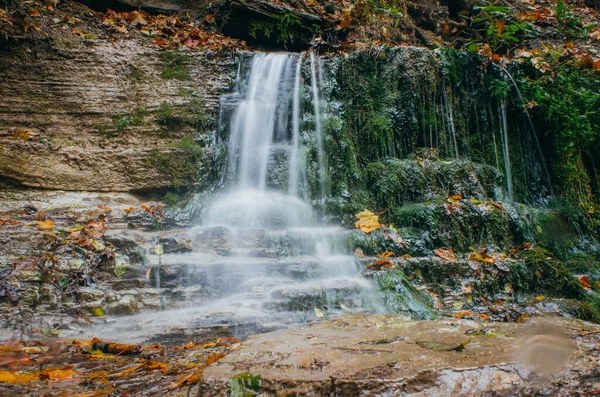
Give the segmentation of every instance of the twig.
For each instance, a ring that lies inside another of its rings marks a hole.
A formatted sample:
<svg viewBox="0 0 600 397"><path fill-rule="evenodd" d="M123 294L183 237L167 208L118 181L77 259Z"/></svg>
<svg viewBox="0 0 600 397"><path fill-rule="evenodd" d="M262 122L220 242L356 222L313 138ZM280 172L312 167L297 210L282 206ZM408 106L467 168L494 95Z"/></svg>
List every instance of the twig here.
<svg viewBox="0 0 600 397"><path fill-rule="evenodd" d="M600 334L600 330L596 330L594 331L585 332L580 334L578 335L580 336L586 336L594 334Z"/></svg>

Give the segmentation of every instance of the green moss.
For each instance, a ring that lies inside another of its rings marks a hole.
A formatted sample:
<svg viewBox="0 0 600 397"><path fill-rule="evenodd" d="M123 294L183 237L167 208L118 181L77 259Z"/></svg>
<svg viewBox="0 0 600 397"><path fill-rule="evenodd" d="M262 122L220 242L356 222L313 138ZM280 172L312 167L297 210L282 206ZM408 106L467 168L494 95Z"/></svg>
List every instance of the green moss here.
<svg viewBox="0 0 600 397"><path fill-rule="evenodd" d="M170 80L172 79L185 81L191 79L189 64L191 59L189 56L170 51L165 51L160 53L160 58L163 62L163 65L161 73L161 77L166 80Z"/></svg>
<svg viewBox="0 0 600 397"><path fill-rule="evenodd" d="M136 107L131 113L119 114L111 116L112 122L109 124L95 124L94 129L99 132L103 133L106 138L116 137L125 131L131 126L136 126L143 125L148 111L142 107Z"/></svg>
<svg viewBox="0 0 600 397"><path fill-rule="evenodd" d="M555 259L550 252L542 248L535 247L526 251L521 254L525 261L528 283L527 288L531 291L544 292L552 296L578 299L583 300L585 296L584 291L580 283L576 280L563 263Z"/></svg>
<svg viewBox="0 0 600 397"><path fill-rule="evenodd" d="M231 397L252 397L257 395L260 389L261 375L254 375L250 373L241 373L230 378L228 382L228 386Z"/></svg>
<svg viewBox="0 0 600 397"><path fill-rule="evenodd" d="M600 161L597 154L600 150L600 137L597 132L600 128L600 74L593 70L580 67L575 60L565 59L560 53L549 52L542 59L552 66L552 72L541 73L529 61L513 72L516 76L527 100L533 101L538 105L531 110L538 130L545 131L547 135L545 139L553 157L554 182L559 188L566 201L564 208L570 221L589 231L600 231Z"/></svg>
<svg viewBox="0 0 600 397"><path fill-rule="evenodd" d="M409 281L401 270L394 269L384 272L374 272L369 275L379 287L382 298L387 307L392 309L396 313L402 314L418 320L430 320L436 318L435 312L433 308L433 299L428 293L419 290L414 286Z"/></svg>
<svg viewBox="0 0 600 397"><path fill-rule="evenodd" d="M209 171L210 163L210 157L206 150L189 137L184 137L182 140L173 145L172 150L164 152L155 151L148 161L148 165L155 168L164 175L169 175L172 179L173 187L205 185L210 181L211 175Z"/></svg>
<svg viewBox="0 0 600 397"><path fill-rule="evenodd" d="M186 126L194 128L197 132L206 132L215 127L214 118L207 113L203 103L200 99L193 99L185 105L177 107L169 103L162 102L155 114L157 123L173 130L178 130Z"/></svg>

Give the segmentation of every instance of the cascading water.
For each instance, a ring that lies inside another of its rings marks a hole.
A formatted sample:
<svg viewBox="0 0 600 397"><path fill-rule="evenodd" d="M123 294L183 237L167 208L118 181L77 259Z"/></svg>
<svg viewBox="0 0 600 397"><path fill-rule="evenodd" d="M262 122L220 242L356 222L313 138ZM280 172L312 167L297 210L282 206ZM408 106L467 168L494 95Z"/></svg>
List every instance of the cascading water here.
<svg viewBox="0 0 600 397"><path fill-rule="evenodd" d="M512 174L510 161L510 157L508 137L507 112L507 106L505 101L502 101L501 105L502 123L503 140L504 150L504 156L505 170L507 182L507 189L509 197L511 200L514 198L513 187Z"/></svg>
<svg viewBox="0 0 600 397"><path fill-rule="evenodd" d="M299 296L308 292L325 298L330 309L334 309L337 301L351 291L350 295L373 301L364 291L369 286L358 276L358 269L353 257L341 254L334 236L340 234L341 229L322 226L308 203L299 198L308 196L305 168L307 150L301 143L301 134L302 64L304 56L281 53L266 54L259 53L252 55L245 86L240 87L241 98L231 119L229 143L229 191L207 211L206 226L226 227L230 234L234 255L242 260L253 254L244 248L244 236L258 231L266 240L265 253L269 256L291 260L313 260L314 275L306 280L290 279L273 282L277 287L265 295L284 297ZM317 151L319 198L322 203L325 197L325 170L321 121L317 57L310 52L310 75L315 127L313 133ZM255 269L247 268L244 272L252 279ZM356 300L342 306L357 306ZM290 285L282 293L281 283ZM271 238L279 241L273 247Z"/></svg>
<svg viewBox="0 0 600 397"><path fill-rule="evenodd" d="M324 199L324 162L322 158L323 143L317 75L317 58L311 53L310 88L305 87L302 73L303 55L276 53L269 54L257 53L242 56L234 93L221 98L221 131L228 132L228 165L224 191L204 213L204 223L189 232L193 242L193 251L188 253L166 253L160 256L162 270L165 275L177 275L161 278L162 296L170 296L167 306L179 306L179 309L133 316L109 329L95 330L96 334L109 338L117 333L120 339L135 340L176 328L206 332L212 328L236 336L275 329L316 319L316 313L342 311L384 311L369 282L359 276L360 268L353 256L346 253L345 231L341 228L322 225L307 200L310 195L307 171L308 152L305 142L317 143L319 199ZM303 130L303 117L303 97L312 98L316 122L314 131Z"/></svg>

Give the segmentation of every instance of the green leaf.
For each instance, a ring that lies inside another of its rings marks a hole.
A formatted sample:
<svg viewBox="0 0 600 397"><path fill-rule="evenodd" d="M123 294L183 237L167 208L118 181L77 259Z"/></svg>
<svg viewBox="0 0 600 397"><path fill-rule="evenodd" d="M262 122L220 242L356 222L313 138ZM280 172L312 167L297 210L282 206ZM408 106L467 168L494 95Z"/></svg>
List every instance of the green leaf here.
<svg viewBox="0 0 600 397"><path fill-rule="evenodd" d="M565 11L565 5L563 1L562 0L558 0L555 10L555 15L557 19L561 19L564 15Z"/></svg>

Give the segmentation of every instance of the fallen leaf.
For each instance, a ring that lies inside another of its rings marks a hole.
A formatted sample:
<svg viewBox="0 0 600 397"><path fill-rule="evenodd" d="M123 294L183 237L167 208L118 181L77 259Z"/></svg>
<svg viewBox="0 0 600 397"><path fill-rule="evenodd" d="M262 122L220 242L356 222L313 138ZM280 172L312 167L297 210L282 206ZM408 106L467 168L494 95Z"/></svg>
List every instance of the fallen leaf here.
<svg viewBox="0 0 600 397"><path fill-rule="evenodd" d="M213 24L217 23L216 22L216 21L213 14L207 14L205 17L205 19L208 23Z"/></svg>
<svg viewBox="0 0 600 397"><path fill-rule="evenodd" d="M324 312L320 309L315 307L314 310L315 313L318 318L324 318L325 316Z"/></svg>
<svg viewBox="0 0 600 397"><path fill-rule="evenodd" d="M2 227L4 225L11 226L15 226L20 225L20 222L13 220L12 219L7 217L2 217L4 218L0 218L0 227Z"/></svg>
<svg viewBox="0 0 600 397"><path fill-rule="evenodd" d="M391 261L386 259L382 259L370 264L366 266L366 269L371 270L377 271L381 271L385 270L392 269L395 267Z"/></svg>
<svg viewBox="0 0 600 397"><path fill-rule="evenodd" d="M592 288L592 286L587 276L583 275L581 276L579 276L578 279L580 283L583 287L584 289L591 290Z"/></svg>
<svg viewBox="0 0 600 397"><path fill-rule="evenodd" d="M171 385L170 389L177 388L181 388L185 386L189 386L194 385L200 381L200 378L205 368L202 368L182 377L175 383Z"/></svg>
<svg viewBox="0 0 600 397"><path fill-rule="evenodd" d="M444 250L446 249L439 249L435 250L435 255L441 258L443 262L454 262L458 261L452 249Z"/></svg>
<svg viewBox="0 0 600 397"><path fill-rule="evenodd" d="M92 310L93 315L96 317L100 317L104 316L105 313L103 309L99 307L94 307Z"/></svg>
<svg viewBox="0 0 600 397"><path fill-rule="evenodd" d="M380 257L385 258L394 257L395 255L395 253L391 251L386 251L381 254L380 253Z"/></svg>
<svg viewBox="0 0 600 397"><path fill-rule="evenodd" d="M36 223L39 229L44 230L54 229L54 221L50 219L43 221L37 221Z"/></svg>
<svg viewBox="0 0 600 397"><path fill-rule="evenodd" d="M369 233L382 227L379 221L379 214L376 214L366 209L365 210L355 215L359 220L355 223L356 227L365 233Z"/></svg>
<svg viewBox="0 0 600 397"><path fill-rule="evenodd" d="M31 130L32 129L22 128L16 128L12 130L11 129L11 134L8 139L22 140L27 141L31 139L32 137L38 135Z"/></svg>
<svg viewBox="0 0 600 397"><path fill-rule="evenodd" d="M31 8L30 10L29 8L29 15L32 17L36 18L41 16L39 9L35 8Z"/></svg>
<svg viewBox="0 0 600 397"><path fill-rule="evenodd" d="M221 352L217 352L209 355L206 365L208 366L219 360L221 358L225 357L226 355L226 353Z"/></svg>
<svg viewBox="0 0 600 397"><path fill-rule="evenodd" d="M463 196L459 195L451 195L453 196L448 196L448 199L452 201L457 201L462 200Z"/></svg>
<svg viewBox="0 0 600 397"><path fill-rule="evenodd" d="M12 383L25 383L40 379L38 373L23 372L18 371L12 372L4 370L0 370L0 383L3 382L11 384Z"/></svg>
<svg viewBox="0 0 600 397"><path fill-rule="evenodd" d="M489 318L488 316L484 314L466 311L461 311L463 312L455 313L453 316L458 319L461 319L467 317L476 317L481 319L486 322L489 322Z"/></svg>
<svg viewBox="0 0 600 397"><path fill-rule="evenodd" d="M105 211L109 211L113 210L109 207L105 205L101 204L97 206L99 207L98 208L103 210Z"/></svg>
<svg viewBox="0 0 600 397"><path fill-rule="evenodd" d="M77 374L70 365L61 369L46 368L40 372L39 379L42 380L59 381L64 380L68 380L72 379L77 376Z"/></svg>

